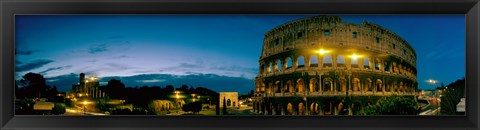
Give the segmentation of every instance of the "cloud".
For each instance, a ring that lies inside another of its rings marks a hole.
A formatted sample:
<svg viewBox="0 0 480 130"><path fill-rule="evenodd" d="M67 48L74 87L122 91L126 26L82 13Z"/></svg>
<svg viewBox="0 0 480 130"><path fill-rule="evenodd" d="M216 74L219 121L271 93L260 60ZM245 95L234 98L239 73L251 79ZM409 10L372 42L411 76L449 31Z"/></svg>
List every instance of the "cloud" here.
<svg viewBox="0 0 480 130"><path fill-rule="evenodd" d="M15 54L18 55L31 55L35 52L39 52L37 51L32 50L22 51L17 51L16 49Z"/></svg>
<svg viewBox="0 0 480 130"><path fill-rule="evenodd" d="M96 44L98 45L93 45L93 46L89 48L89 52L90 54L94 54L104 52L108 50L107 44Z"/></svg>
<svg viewBox="0 0 480 130"><path fill-rule="evenodd" d="M72 67L72 65L69 65L61 67L49 68L46 70L39 72L40 74L45 75L47 72L56 70L60 70L67 69Z"/></svg>
<svg viewBox="0 0 480 130"><path fill-rule="evenodd" d="M17 72L21 72L30 70L42 67L43 66L52 62L53 62L53 60L41 59L40 60L36 60L26 64L22 65L20 65L16 66L16 70Z"/></svg>
<svg viewBox="0 0 480 130"><path fill-rule="evenodd" d="M193 64L186 63L182 63L177 67L186 68L196 68L201 66Z"/></svg>
<svg viewBox="0 0 480 130"><path fill-rule="evenodd" d="M155 83L167 81L163 79L154 79L152 80L137 80L137 82L148 83Z"/></svg>

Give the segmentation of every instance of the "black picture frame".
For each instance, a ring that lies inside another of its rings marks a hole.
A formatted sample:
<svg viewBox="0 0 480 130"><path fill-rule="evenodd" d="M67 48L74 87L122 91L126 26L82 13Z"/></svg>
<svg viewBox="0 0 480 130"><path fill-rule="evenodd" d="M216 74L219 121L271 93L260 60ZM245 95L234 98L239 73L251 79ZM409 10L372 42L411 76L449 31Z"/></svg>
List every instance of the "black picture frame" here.
<svg viewBox="0 0 480 130"><path fill-rule="evenodd" d="M88 129L92 128L99 129L220 129L349 129L403 129L468 130L479 129L479 83L480 27L480 0L348 0L338 0L334 1L326 0L244 0L240 1L228 0L106 0L99 1L82 0L0 0L0 37L1 41L0 48L0 95L1 99L0 115L1 129ZM308 116L304 117L290 116L184 116L87 116L26 116L14 115L14 50L14 14L464 14L466 18L466 97L466 116L335 116Z"/></svg>

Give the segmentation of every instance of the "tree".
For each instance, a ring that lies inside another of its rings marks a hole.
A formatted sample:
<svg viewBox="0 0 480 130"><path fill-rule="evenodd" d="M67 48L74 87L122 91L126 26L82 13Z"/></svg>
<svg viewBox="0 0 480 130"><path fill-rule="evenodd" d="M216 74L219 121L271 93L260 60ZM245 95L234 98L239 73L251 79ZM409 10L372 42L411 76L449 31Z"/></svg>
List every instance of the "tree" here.
<svg viewBox="0 0 480 130"><path fill-rule="evenodd" d="M30 72L30 73L25 74L21 80L20 81L21 85L25 88L23 90L25 91L23 96L30 98L39 97L44 97L47 89L45 79L42 75Z"/></svg>
<svg viewBox="0 0 480 130"><path fill-rule="evenodd" d="M377 101L376 105L372 105L365 107L364 112L367 115L416 115L419 113L418 108L419 108L416 101L415 101L414 97L406 97L394 95L390 95L392 96L384 97L382 98Z"/></svg>
<svg viewBox="0 0 480 130"><path fill-rule="evenodd" d="M226 99L224 96L223 103L223 115L228 115L226 103Z"/></svg>
<svg viewBox="0 0 480 130"><path fill-rule="evenodd" d="M124 94L125 86L120 80L112 79L109 81L108 82L107 87L106 85L104 89L105 91L105 92L109 94L110 98L124 98Z"/></svg>
<svg viewBox="0 0 480 130"><path fill-rule="evenodd" d="M465 78L461 79L460 79L446 86L446 88L441 92L441 96L442 95L440 104L441 108L441 113L444 114L451 115L455 115L456 113L456 106L460 101L463 96L464 98L465 92Z"/></svg>
<svg viewBox="0 0 480 130"><path fill-rule="evenodd" d="M200 102L191 102L193 103L189 103L182 106L182 110L186 112L189 112L190 111L194 114L199 112L200 110L201 112L202 107L202 103Z"/></svg>

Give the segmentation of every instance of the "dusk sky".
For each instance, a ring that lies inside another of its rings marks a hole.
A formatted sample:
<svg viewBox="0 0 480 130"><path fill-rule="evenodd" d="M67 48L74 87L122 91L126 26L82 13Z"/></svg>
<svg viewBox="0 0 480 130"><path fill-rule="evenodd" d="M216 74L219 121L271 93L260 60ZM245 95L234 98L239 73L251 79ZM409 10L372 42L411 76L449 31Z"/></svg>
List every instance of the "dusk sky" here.
<svg viewBox="0 0 480 130"><path fill-rule="evenodd" d="M272 28L293 20L315 16L313 15L17 15L15 20L16 26L16 77L19 81L22 75L31 72L42 74L47 80L48 85L56 85L60 91L69 91L72 85L78 83L78 74L82 72L89 76L99 77L102 85L112 78L119 79L129 87L149 85L164 87L169 84L178 87L183 84L195 87L206 87L218 91L237 91L244 95L250 90L254 89L254 79L258 72L258 62L261 52L264 34ZM429 79L434 79L447 85L465 76L465 15L347 15L342 17L342 21L359 24L363 21L373 22L398 34L413 46L417 54L417 78L420 89L430 89L436 86L425 82Z"/></svg>

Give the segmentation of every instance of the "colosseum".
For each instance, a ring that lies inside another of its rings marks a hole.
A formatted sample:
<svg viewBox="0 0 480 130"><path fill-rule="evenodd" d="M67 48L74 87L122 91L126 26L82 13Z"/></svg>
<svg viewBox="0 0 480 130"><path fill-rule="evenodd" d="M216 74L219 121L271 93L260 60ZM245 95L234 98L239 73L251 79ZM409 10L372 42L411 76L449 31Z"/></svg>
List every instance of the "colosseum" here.
<svg viewBox="0 0 480 130"><path fill-rule="evenodd" d="M363 115L363 107L372 104L382 97L392 95L409 96L413 97L417 95L416 64L416 53L412 46L398 35L376 24L364 21L360 24L342 22L341 17L327 15L295 20L276 27L265 33L262 51L259 61L259 73L255 80L254 112L263 115Z"/></svg>

